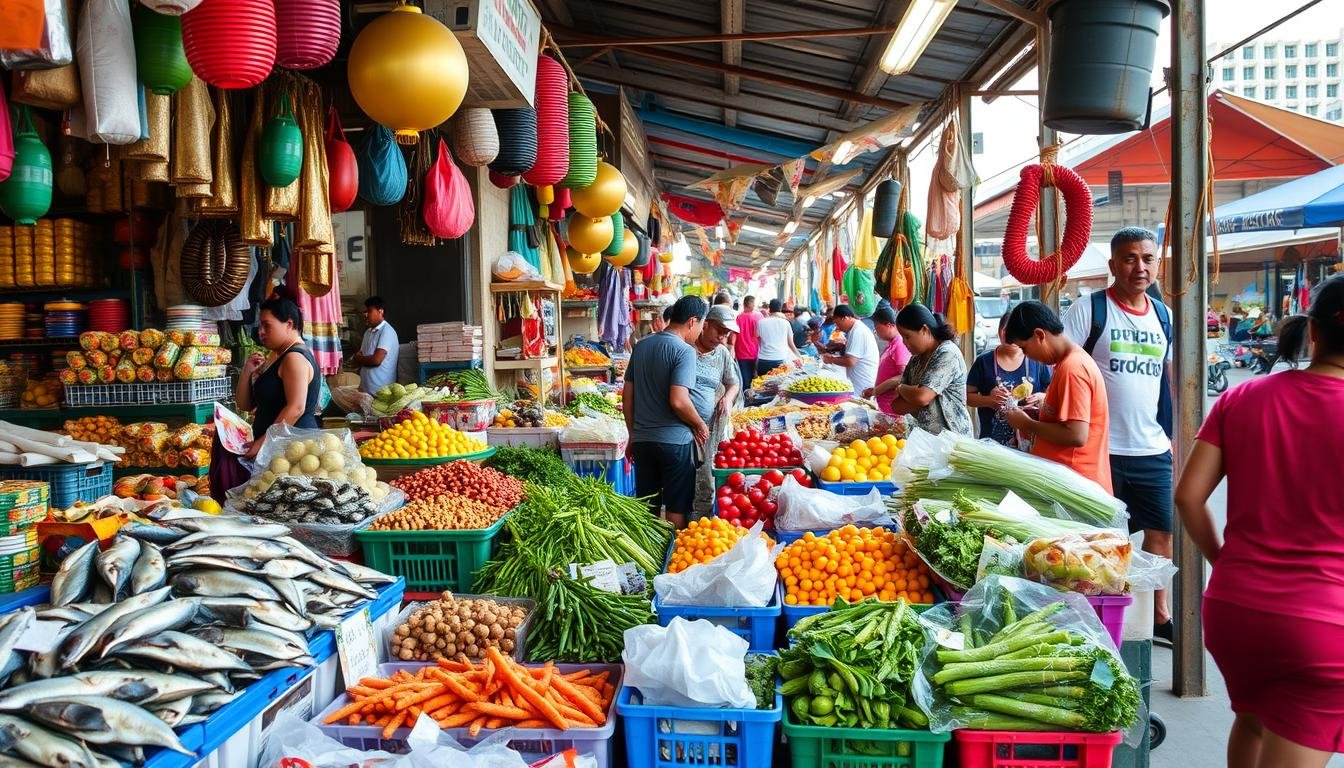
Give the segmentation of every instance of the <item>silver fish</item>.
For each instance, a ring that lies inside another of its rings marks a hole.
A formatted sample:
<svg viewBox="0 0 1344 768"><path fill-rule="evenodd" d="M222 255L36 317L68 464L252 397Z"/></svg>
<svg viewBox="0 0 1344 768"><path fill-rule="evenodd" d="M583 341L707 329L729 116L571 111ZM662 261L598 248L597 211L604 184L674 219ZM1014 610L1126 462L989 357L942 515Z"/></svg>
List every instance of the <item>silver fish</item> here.
<svg viewBox="0 0 1344 768"><path fill-rule="evenodd" d="M134 703L168 701L211 689L212 685L194 677L136 670L127 671L99 670L78 673L74 675L35 681L0 692L0 710L10 711L19 709L35 701L85 695L105 696Z"/></svg>
<svg viewBox="0 0 1344 768"><path fill-rule="evenodd" d="M99 750L93 752L94 756L99 759L99 768L122 768L123 764L127 764L136 766L143 765L145 758L143 748L121 745L109 745L100 745Z"/></svg>
<svg viewBox="0 0 1344 768"><path fill-rule="evenodd" d="M209 715L203 714L193 714L189 713L182 717L178 722L176 727L183 727L203 722L209 719Z"/></svg>
<svg viewBox="0 0 1344 768"><path fill-rule="evenodd" d="M295 559L278 559L265 562L262 566L262 570L268 577L288 579L300 579L320 569L309 563Z"/></svg>
<svg viewBox="0 0 1344 768"><path fill-rule="evenodd" d="M0 731L7 746L5 750L33 763L48 768L97 768L96 758L86 746L77 741L15 716L0 714Z"/></svg>
<svg viewBox="0 0 1344 768"><path fill-rule="evenodd" d="M38 702L29 706L24 714L94 744L121 744L133 746L160 746L195 757L195 753L185 748L170 727L161 720L138 706L106 697L84 696L52 701Z"/></svg>
<svg viewBox="0 0 1344 768"><path fill-rule="evenodd" d="M292 557L311 564L320 569L325 569L331 567L331 561L315 553L306 545L290 536L283 536L275 539L276 542L285 546L289 549Z"/></svg>
<svg viewBox="0 0 1344 768"><path fill-rule="evenodd" d="M279 601L281 597L272 586L256 578L235 572L221 569L197 570L177 574L170 580L176 595L196 595L204 597L244 597L260 600Z"/></svg>
<svg viewBox="0 0 1344 768"><path fill-rule="evenodd" d="M111 546L97 555L95 562L96 569L112 593L113 601L120 600L124 595L132 570L141 548L139 541L129 537L118 537Z"/></svg>
<svg viewBox="0 0 1344 768"><path fill-rule="evenodd" d="M255 665L254 669L259 672L267 672L284 668L315 666L316 662L312 657L306 655L294 659L284 660L274 660Z"/></svg>
<svg viewBox="0 0 1344 768"><path fill-rule="evenodd" d="M37 764L12 755L0 753L0 768L36 768Z"/></svg>
<svg viewBox="0 0 1344 768"><path fill-rule="evenodd" d="M78 624L70 624L57 631L56 641L52 649L44 653L30 653L28 660L28 671L33 679L44 679L54 677L60 672L59 667L60 649L66 639L76 628Z"/></svg>
<svg viewBox="0 0 1344 768"><path fill-rule="evenodd" d="M202 515L173 520L173 525L193 533L208 533L218 536L238 536L268 539L286 535L290 532L287 527L260 518L245 516L220 516Z"/></svg>
<svg viewBox="0 0 1344 768"><path fill-rule="evenodd" d="M114 629L105 638L101 647L100 658L106 657L118 647L137 640L155 635L166 630L177 629L191 622L199 607L199 599L175 599L137 611L120 619Z"/></svg>
<svg viewBox="0 0 1344 768"><path fill-rule="evenodd" d="M237 697L237 693L228 693L217 691L208 691L193 696L190 714L197 715L208 715L231 702Z"/></svg>
<svg viewBox="0 0 1344 768"><path fill-rule="evenodd" d="M183 718L189 714L192 703L192 697L180 699L155 705L150 711L167 725L174 728L180 724Z"/></svg>
<svg viewBox="0 0 1344 768"><path fill-rule="evenodd" d="M138 539L142 542L154 543L159 546L166 546L188 535L187 531L174 527L136 523L132 523L122 528L118 534Z"/></svg>
<svg viewBox="0 0 1344 768"><path fill-rule="evenodd" d="M199 671L247 671L252 668L245 661L226 650L184 633L170 630L122 646L118 652L119 656L151 660L180 669L187 669Z"/></svg>
<svg viewBox="0 0 1344 768"><path fill-rule="evenodd" d="M0 618L0 660L8 660L15 650L15 646L24 633L28 631L36 620L37 613L31 606L25 606L13 612Z"/></svg>
<svg viewBox="0 0 1344 768"><path fill-rule="evenodd" d="M72 668L94 648L96 643L114 626L119 619L141 609L159 604L167 598L171 590L168 586L157 590L130 597L110 607L74 628L61 645L60 666L67 669Z"/></svg>
<svg viewBox="0 0 1344 768"><path fill-rule="evenodd" d="M305 592L302 587L303 582L287 579L267 576L266 581L279 595L286 604L301 616L307 616Z"/></svg>
<svg viewBox="0 0 1344 768"><path fill-rule="evenodd" d="M60 607L82 600L90 593L93 583L94 564L99 551L99 541L92 541L74 552L62 562L51 583L51 606Z"/></svg>
<svg viewBox="0 0 1344 768"><path fill-rule="evenodd" d="M314 625L320 629L325 630L335 630L341 623L342 617L336 614L314 614L311 618Z"/></svg>
<svg viewBox="0 0 1344 768"><path fill-rule="evenodd" d="M321 586L350 594L362 596L368 599L373 599L377 598L377 593L361 585L348 577L331 570L320 570L308 575L307 579Z"/></svg>
<svg viewBox="0 0 1344 768"><path fill-rule="evenodd" d="M93 615L76 608L72 605L58 608L47 608L37 611L37 618L42 621L55 622L66 624L75 624L85 621Z"/></svg>
<svg viewBox="0 0 1344 768"><path fill-rule="evenodd" d="M202 569L210 569L229 570L259 577L265 574L261 562L245 558L230 558L210 556L198 556L188 553L171 558L168 568L170 573L175 573L183 570Z"/></svg>
<svg viewBox="0 0 1344 768"><path fill-rule="evenodd" d="M292 659L308 654L307 643L301 644L288 640L270 632L254 629L233 629L218 627L204 627L191 631L192 635L212 645L248 655L278 660Z"/></svg>
<svg viewBox="0 0 1344 768"><path fill-rule="evenodd" d="M228 675L221 671L200 674L201 679L210 684L216 689L224 693L232 695L236 694L236 688Z"/></svg>
<svg viewBox="0 0 1344 768"><path fill-rule="evenodd" d="M388 584L395 583L397 578L362 565L348 562L331 563L334 569L342 572L360 584Z"/></svg>
<svg viewBox="0 0 1344 768"><path fill-rule="evenodd" d="M164 585L167 573L166 564L160 549L152 543L144 543L133 567L129 586L131 594L138 594L158 588Z"/></svg>
<svg viewBox="0 0 1344 768"><path fill-rule="evenodd" d="M168 555L169 565L178 557L216 557L228 559L248 559L260 561L289 558L291 554L291 548L277 541L266 539L255 539L240 537L210 537L208 541L183 546L182 541L165 549Z"/></svg>

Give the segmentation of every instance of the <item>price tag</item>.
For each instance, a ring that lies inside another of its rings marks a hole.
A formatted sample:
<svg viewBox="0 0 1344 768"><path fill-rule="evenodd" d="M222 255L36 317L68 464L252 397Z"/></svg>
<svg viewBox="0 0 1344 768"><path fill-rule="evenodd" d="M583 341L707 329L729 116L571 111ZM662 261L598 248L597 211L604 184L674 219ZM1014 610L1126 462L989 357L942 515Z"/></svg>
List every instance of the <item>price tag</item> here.
<svg viewBox="0 0 1344 768"><path fill-rule="evenodd" d="M570 564L571 578L589 577L594 588L617 594L621 593L621 581L616 564L609 559L585 565Z"/></svg>
<svg viewBox="0 0 1344 768"><path fill-rule="evenodd" d="M60 631L65 626L62 622L46 621L34 621L30 626L17 640L15 644L15 649L38 653L49 653L55 648L60 637Z"/></svg>
<svg viewBox="0 0 1344 768"><path fill-rule="evenodd" d="M375 638L369 610L367 607L344 619L336 628L335 635L342 673L347 684L352 684L366 677L376 677L378 672L378 662L377 643Z"/></svg>

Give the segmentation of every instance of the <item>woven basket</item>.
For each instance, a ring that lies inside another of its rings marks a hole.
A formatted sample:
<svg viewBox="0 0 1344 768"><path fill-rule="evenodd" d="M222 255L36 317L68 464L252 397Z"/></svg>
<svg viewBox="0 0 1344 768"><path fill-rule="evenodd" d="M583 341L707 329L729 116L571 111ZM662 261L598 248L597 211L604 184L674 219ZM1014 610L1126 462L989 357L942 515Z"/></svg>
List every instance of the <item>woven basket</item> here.
<svg viewBox="0 0 1344 768"><path fill-rule="evenodd" d="M482 167L494 162L500 152L500 141L494 118L490 110L482 108L466 108L459 111L452 125L452 142L454 153L459 161L471 167Z"/></svg>

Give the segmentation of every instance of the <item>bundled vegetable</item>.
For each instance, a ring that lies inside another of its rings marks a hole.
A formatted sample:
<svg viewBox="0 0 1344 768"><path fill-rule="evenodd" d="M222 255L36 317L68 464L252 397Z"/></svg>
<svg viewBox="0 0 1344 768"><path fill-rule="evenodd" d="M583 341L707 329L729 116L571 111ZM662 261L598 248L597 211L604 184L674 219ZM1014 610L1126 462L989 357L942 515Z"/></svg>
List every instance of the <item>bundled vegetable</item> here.
<svg viewBox="0 0 1344 768"><path fill-rule="evenodd" d="M781 691L793 719L807 725L888 729L900 727L923 729L929 720L918 708L910 691L925 640L925 632L912 607L903 600L888 603L870 599L852 605L840 599L831 611L802 619L788 634L794 646L780 653L779 674L785 679Z"/></svg>
<svg viewBox="0 0 1344 768"><path fill-rule="evenodd" d="M747 682L756 698L758 709L774 709L776 696L776 678L780 662L779 657L772 654L754 653L746 655L745 664L745 674Z"/></svg>
<svg viewBox="0 0 1344 768"><path fill-rule="evenodd" d="M568 483L577 477L556 451L544 448L516 447L502 446L497 448L495 454L486 461L487 466L505 474L526 482L555 487Z"/></svg>

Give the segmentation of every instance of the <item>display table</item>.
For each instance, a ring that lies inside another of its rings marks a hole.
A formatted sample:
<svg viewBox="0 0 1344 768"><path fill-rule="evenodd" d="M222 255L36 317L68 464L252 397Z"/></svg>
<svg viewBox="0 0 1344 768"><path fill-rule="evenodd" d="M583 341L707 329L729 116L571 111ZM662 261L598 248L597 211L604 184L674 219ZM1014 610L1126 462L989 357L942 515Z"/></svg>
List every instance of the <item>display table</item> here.
<svg viewBox="0 0 1344 768"><path fill-rule="evenodd" d="M24 409L18 408L0 409L0 420L38 429L49 429L59 427L64 421L89 416L112 416L124 423L143 421L181 420L189 423L204 424L213 418L215 401L195 403L111 406L67 407L36 409Z"/></svg>

